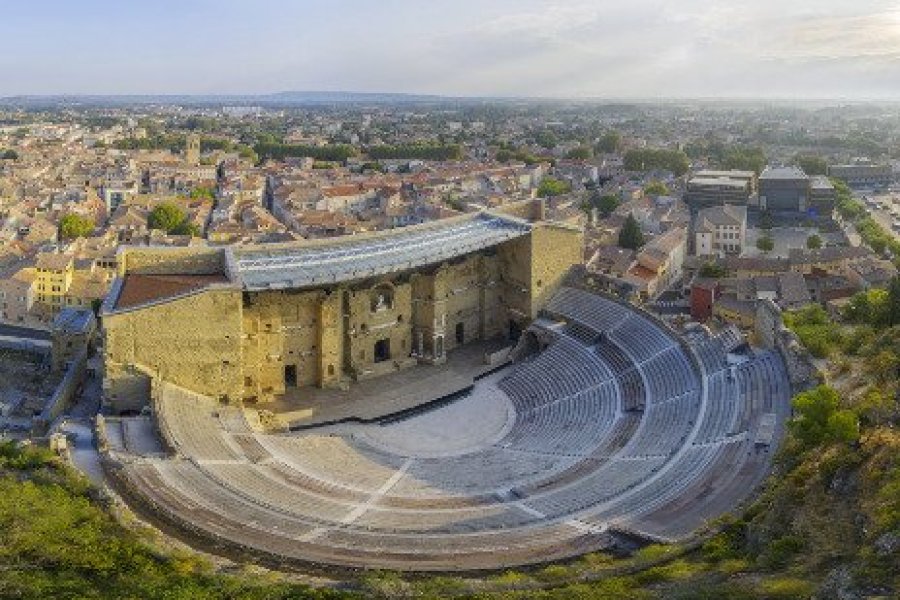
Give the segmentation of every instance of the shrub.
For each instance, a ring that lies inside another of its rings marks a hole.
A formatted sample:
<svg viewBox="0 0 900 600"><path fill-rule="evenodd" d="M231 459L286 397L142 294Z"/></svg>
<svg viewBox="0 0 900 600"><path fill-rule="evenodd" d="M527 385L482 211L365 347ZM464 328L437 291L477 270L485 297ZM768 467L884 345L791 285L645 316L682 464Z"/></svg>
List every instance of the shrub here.
<svg viewBox="0 0 900 600"><path fill-rule="evenodd" d="M788 577L771 579L762 581L759 586L760 591L763 592L764 597L773 600L803 600L810 598L815 588L813 584L806 580Z"/></svg>
<svg viewBox="0 0 900 600"><path fill-rule="evenodd" d="M537 195L542 198L562 195L571 191L571 187L567 182L550 177L545 177L540 183L537 191Z"/></svg>
<svg viewBox="0 0 900 600"><path fill-rule="evenodd" d="M720 533L704 543L701 549L702 554L705 559L714 562L718 562L727 559L735 558L739 555L732 537L725 533Z"/></svg>
<svg viewBox="0 0 900 600"><path fill-rule="evenodd" d="M657 180L653 180L645 186L643 190L645 195L650 196L667 196L670 192L669 188L662 182Z"/></svg>
<svg viewBox="0 0 900 600"><path fill-rule="evenodd" d="M781 537L771 542L764 550L760 556L759 560L761 565L765 568L772 569L777 569L783 567L798 553L803 549L804 545L803 540L795 535L789 534Z"/></svg>
<svg viewBox="0 0 900 600"><path fill-rule="evenodd" d="M552 583L561 583L571 578L572 574L570 569L562 565L548 565L536 573L535 577L541 581Z"/></svg>
<svg viewBox="0 0 900 600"><path fill-rule="evenodd" d="M792 403L795 415L789 424L792 434L807 448L829 442L855 442L859 437L859 422L856 414L850 410L839 410L839 394L832 388L826 385L821 385L814 389L800 393L794 399Z"/></svg>

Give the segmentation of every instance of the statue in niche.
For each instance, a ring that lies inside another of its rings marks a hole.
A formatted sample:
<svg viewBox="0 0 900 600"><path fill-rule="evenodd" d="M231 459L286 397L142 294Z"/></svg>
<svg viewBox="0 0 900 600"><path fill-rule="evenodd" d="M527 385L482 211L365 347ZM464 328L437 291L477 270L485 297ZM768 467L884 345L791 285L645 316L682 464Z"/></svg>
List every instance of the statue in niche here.
<svg viewBox="0 0 900 600"><path fill-rule="evenodd" d="M385 286L380 286L372 291L370 297L370 305L372 313L391 309L393 304L393 290Z"/></svg>

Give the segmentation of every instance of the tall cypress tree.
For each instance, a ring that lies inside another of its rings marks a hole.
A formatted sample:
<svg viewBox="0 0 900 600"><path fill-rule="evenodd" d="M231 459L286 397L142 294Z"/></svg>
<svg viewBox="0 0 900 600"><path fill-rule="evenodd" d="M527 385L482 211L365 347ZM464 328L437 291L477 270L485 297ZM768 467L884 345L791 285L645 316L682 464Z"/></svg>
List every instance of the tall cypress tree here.
<svg viewBox="0 0 900 600"><path fill-rule="evenodd" d="M619 247L637 250L644 244L644 237L638 222L630 212L619 233L618 244Z"/></svg>

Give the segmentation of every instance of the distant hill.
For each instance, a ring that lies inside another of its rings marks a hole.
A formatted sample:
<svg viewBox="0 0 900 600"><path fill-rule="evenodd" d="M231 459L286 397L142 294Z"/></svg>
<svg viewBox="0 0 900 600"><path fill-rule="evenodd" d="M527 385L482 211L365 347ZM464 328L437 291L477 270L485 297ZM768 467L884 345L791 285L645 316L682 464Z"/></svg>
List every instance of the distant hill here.
<svg viewBox="0 0 900 600"><path fill-rule="evenodd" d="M0 98L0 106L52 107L61 106L117 106L140 105L178 105L189 106L256 105L270 107L349 103L393 104L402 103L428 103L452 101L469 101L478 99L466 98L455 98L447 96L387 93L326 91L286 91L268 94L240 94L186 95L177 94L145 95L19 95Z"/></svg>

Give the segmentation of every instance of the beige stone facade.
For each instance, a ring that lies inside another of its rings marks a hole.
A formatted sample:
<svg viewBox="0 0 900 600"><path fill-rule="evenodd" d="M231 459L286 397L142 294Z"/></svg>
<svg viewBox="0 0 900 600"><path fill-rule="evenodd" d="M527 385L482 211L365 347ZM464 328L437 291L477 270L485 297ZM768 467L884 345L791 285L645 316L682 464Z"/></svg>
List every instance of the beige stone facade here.
<svg viewBox="0 0 900 600"><path fill-rule="evenodd" d="M115 410L139 410L146 377L154 376L183 387L222 399L266 402L295 386L342 386L422 363L442 362L455 347L474 341L516 336L534 318L570 266L581 262L583 240L580 229L534 222L525 235L437 262L327 285L270 289L247 289L229 269L228 249L124 249L120 278L104 305L105 401ZM390 236L376 238L390 243Z"/></svg>

